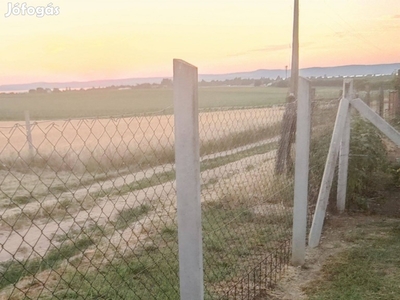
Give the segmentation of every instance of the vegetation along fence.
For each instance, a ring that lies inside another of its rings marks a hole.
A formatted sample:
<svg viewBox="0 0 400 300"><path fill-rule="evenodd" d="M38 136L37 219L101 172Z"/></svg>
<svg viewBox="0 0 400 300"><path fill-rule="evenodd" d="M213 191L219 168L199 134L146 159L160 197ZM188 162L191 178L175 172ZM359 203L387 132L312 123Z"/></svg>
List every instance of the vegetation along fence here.
<svg viewBox="0 0 400 300"><path fill-rule="evenodd" d="M307 212L293 206L295 173L294 169L296 150L293 142L286 149L286 170L276 173L277 153L284 133L289 104L271 107L235 108L197 112L197 69L181 61L175 61L174 80L174 115L145 114L140 116L32 122L8 124L0 128L0 273L0 299L180 299L194 299L193 295L211 299L267 299L281 272L290 261L292 249L302 249L302 238L292 241L293 213L307 217L313 214L339 100L315 98L304 112L309 114L310 156L310 180L303 182L308 186L310 199ZM308 82L301 82L299 94L310 97ZM297 171L306 178L308 168ZM304 222L307 218L294 218L295 222Z"/></svg>

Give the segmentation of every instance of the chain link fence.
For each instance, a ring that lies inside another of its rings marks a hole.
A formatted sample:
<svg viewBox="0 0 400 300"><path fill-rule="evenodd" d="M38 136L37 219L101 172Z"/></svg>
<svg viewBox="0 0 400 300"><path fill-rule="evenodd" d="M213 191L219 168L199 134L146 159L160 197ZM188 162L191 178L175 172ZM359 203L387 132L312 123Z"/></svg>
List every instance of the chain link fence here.
<svg viewBox="0 0 400 300"><path fill-rule="evenodd" d="M340 99L338 98L325 99L317 97L312 103L311 135L310 148L309 184L309 209L308 213L309 227L311 226L312 219L318 198L319 190L326 162L336 117ZM329 201L330 205L335 201ZM332 193L334 192L334 188L332 188Z"/></svg>
<svg viewBox="0 0 400 300"><path fill-rule="evenodd" d="M387 121L391 121L396 118L399 112L399 107L398 92L394 90L384 90L383 88L376 90L371 90L362 88L358 91L357 95L367 104L378 114Z"/></svg>
<svg viewBox="0 0 400 300"><path fill-rule="evenodd" d="M275 160L281 129L285 106L224 111L200 114L200 135L209 137L209 140L201 138L202 200L204 270L206 299L252 299L256 297L266 298L276 282L277 276L286 266L290 257L290 247L293 199L293 174L275 176Z"/></svg>
<svg viewBox="0 0 400 300"><path fill-rule="evenodd" d="M312 124L312 131L310 149L309 192L309 201L308 224L310 228L312 220L327 157L331 140L337 112L341 96L337 98L330 97L324 98L317 95L317 99L313 101ZM375 129L356 112L354 108L349 110L352 115L351 124L352 129L349 158L349 166L348 183L347 206L355 205L352 193L359 192L355 186L360 184L354 181L357 180L362 181L361 177L374 177L372 173L368 174L362 173L364 167L368 169L372 151L378 156L380 148L376 141L382 139L372 140L370 138L375 138L380 136ZM375 112L379 114L388 121L392 121L396 114L396 107L394 99L391 95L391 91L375 90L369 91L359 90L355 90L353 97L359 97L368 104ZM333 212L337 211L336 203L337 201L337 167L336 169L329 199L327 213L327 218ZM370 143L375 148L368 153L368 145ZM364 135L364 143L362 138L356 135ZM385 147L390 147L388 143Z"/></svg>
<svg viewBox="0 0 400 300"><path fill-rule="evenodd" d="M175 205L173 130L173 118L169 115L147 115L138 117L37 122L32 124L29 133L23 123L0 128L0 195L1 199L0 250L0 298L7 299L178 299L177 249Z"/></svg>
<svg viewBox="0 0 400 300"><path fill-rule="evenodd" d="M0 299L179 299L178 250L174 156L173 115L146 114L141 116L18 123L1 123L0 134L0 244ZM270 107L238 108L203 111L199 114L204 277L206 299L268 299L279 275L289 263L291 249L293 194L293 170L277 175L275 171L276 156L286 105ZM312 135L310 169L310 217L314 207L339 101L318 99L313 101Z"/></svg>

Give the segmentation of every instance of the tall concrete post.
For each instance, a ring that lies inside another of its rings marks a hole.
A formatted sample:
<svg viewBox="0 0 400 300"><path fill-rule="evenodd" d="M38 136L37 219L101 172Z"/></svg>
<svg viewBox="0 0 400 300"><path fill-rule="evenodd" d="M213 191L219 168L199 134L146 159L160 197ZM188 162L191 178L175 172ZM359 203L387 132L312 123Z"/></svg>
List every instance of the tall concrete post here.
<svg viewBox="0 0 400 300"><path fill-rule="evenodd" d="M305 262L306 237L307 225L308 197L309 162L311 123L311 109L310 92L311 90L309 81L303 78L299 78L299 90L297 106L296 154L295 169L294 203L293 214L293 228L292 251L292 264L295 266L302 266Z"/></svg>
<svg viewBox="0 0 400 300"><path fill-rule="evenodd" d="M337 209L340 213L344 212L346 204L347 186L348 168L350 145L351 121L351 114L350 109L347 115L344 129L342 139L340 143L339 157L338 174L337 197ZM345 79L343 85L343 96L350 100L354 98L353 83L353 79Z"/></svg>
<svg viewBox="0 0 400 300"><path fill-rule="evenodd" d="M175 137L176 184L177 192L177 210L178 226L179 260L180 294L181 299L202 300L204 296L203 283L202 227L201 218L200 175L199 137L198 106L198 72L196 67L178 59L173 59L173 68L174 115Z"/></svg>

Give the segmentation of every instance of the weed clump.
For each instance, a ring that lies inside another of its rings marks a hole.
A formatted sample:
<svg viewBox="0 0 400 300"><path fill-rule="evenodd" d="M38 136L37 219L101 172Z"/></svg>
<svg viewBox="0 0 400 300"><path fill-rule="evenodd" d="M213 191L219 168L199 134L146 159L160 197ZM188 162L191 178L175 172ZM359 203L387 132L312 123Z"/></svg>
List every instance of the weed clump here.
<svg viewBox="0 0 400 300"><path fill-rule="evenodd" d="M390 174L391 170L385 145L381 135L375 127L361 118L356 118L351 125L351 132L350 149L348 170L347 193L347 199L346 204L348 209L365 210L369 210L369 199L373 197L386 186L392 183ZM311 200L314 204L317 199L320 185L331 140L331 134L325 134L316 138L311 141L310 174L310 192ZM337 187L337 169L331 191L329 209L334 211Z"/></svg>

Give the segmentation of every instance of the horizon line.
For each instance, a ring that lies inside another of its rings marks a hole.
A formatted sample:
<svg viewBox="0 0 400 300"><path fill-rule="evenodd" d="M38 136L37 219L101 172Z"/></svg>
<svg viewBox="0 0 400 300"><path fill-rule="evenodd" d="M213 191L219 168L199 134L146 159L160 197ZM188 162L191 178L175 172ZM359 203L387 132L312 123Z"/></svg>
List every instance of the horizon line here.
<svg viewBox="0 0 400 300"><path fill-rule="evenodd" d="M171 79L173 76L147 76L145 77L129 77L119 78L97 79L78 81L74 80L70 81L36 81L32 82L18 83L0 84L0 89L1 87L14 86L29 85L36 84L64 84L69 83L73 84L76 83L80 84L85 83L107 81L112 81L136 79L136 80L155 79ZM249 73L261 71L282 71L284 72L292 70L290 68L286 69L272 69L263 68L259 69L255 69L248 71L240 71L225 73L199 73L199 76L218 76L231 75L243 73ZM317 69L328 68L353 67L362 66L376 66L395 65L400 64L400 62L395 62L393 63L371 64L354 64L346 65L324 66L316 66L312 67L300 68L299 70Z"/></svg>

